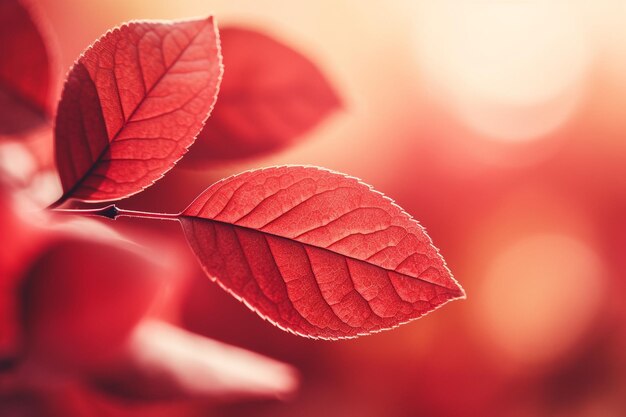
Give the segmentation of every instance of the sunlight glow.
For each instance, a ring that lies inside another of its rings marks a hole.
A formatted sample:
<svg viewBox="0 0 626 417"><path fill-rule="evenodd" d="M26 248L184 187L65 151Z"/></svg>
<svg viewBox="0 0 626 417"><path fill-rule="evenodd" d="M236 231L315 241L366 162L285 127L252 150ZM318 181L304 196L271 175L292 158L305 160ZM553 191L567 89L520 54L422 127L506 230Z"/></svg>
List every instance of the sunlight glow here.
<svg viewBox="0 0 626 417"><path fill-rule="evenodd" d="M507 364L512 365L542 364L560 356L574 345L585 331L599 309L603 286L603 268L600 260L592 248L583 241L571 236L555 234L536 234L517 241L496 254L485 274L477 302L481 307L480 314L485 334Z"/></svg>
<svg viewBox="0 0 626 417"><path fill-rule="evenodd" d="M468 2L443 1L439 2L425 2L420 9L414 32L420 66L424 70L427 82L437 97L441 96L470 127L496 140L509 141L526 141L536 139L554 130L566 121L575 108L584 86L591 53L584 26L576 13L576 4L571 2L517 1L498 2L494 1Z"/></svg>

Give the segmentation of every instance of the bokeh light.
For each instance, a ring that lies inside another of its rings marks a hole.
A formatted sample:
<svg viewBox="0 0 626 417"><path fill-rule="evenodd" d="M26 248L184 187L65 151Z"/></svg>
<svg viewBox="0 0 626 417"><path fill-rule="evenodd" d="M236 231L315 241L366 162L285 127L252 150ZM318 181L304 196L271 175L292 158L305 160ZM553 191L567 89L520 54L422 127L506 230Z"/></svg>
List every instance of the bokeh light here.
<svg viewBox="0 0 626 417"><path fill-rule="evenodd" d="M483 281L477 291L476 306L480 305L478 314L486 344L493 345L500 356L498 360L506 367L535 367L549 363L575 345L598 313L603 295L605 274L603 265L596 252L585 242L571 236L552 234L538 234L528 236L501 248L499 252L493 254L493 259L485 272Z"/></svg>

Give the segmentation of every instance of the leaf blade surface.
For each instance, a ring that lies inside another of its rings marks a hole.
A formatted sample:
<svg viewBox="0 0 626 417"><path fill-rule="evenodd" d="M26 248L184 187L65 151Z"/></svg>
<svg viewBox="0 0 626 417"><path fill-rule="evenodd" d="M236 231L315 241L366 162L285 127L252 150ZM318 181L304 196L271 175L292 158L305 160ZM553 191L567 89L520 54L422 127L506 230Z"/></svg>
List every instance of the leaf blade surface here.
<svg viewBox="0 0 626 417"><path fill-rule="evenodd" d="M84 52L69 73L58 110L55 132L56 160L64 191L62 199L74 198L91 202L116 200L138 193L162 177L187 152L208 116L216 99L222 72L219 38L212 18L170 22L158 21L135 21L110 31Z"/></svg>
<svg viewBox="0 0 626 417"><path fill-rule="evenodd" d="M182 212L180 220L187 239L207 274L258 314L284 329L304 336L328 339L347 338L388 329L417 318L453 299L464 297L464 291L453 277L422 227L391 200L355 178L313 167L287 166L249 171L223 180L210 187Z"/></svg>

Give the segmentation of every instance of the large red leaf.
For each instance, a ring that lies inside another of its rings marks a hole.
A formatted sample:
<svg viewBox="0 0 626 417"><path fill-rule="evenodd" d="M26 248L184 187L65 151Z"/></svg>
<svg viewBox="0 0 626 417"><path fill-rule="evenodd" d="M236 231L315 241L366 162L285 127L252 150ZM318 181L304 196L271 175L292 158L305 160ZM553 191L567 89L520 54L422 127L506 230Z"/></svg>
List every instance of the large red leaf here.
<svg viewBox="0 0 626 417"><path fill-rule="evenodd" d="M59 106L55 132L56 158L64 192L59 202L72 198L88 201L105 201L123 198L141 191L163 176L184 155L203 125L215 101L222 72L219 41L213 17L202 19L173 22L143 21L129 23L109 32L85 52L70 71Z"/></svg>
<svg viewBox="0 0 626 417"><path fill-rule="evenodd" d="M195 165L203 165L221 160L256 156L278 150L292 143L338 108L341 103L335 92L319 69L305 56L272 38L252 30L231 27L220 30L220 34L226 72L220 90L220 96L213 115L199 136L197 144L185 161Z"/></svg>
<svg viewBox="0 0 626 417"><path fill-rule="evenodd" d="M464 297L464 291L452 276L444 261L421 226L391 200L355 178L313 167L286 166L249 171L223 180L211 186L183 211L180 220L190 244L207 274L260 315L282 328L301 335L318 338L347 338L391 328L421 316L451 300Z"/></svg>
<svg viewBox="0 0 626 417"><path fill-rule="evenodd" d="M50 59L44 39L28 8L21 1L13 0L0 0L0 135L21 133L46 121L49 108L50 82Z"/></svg>

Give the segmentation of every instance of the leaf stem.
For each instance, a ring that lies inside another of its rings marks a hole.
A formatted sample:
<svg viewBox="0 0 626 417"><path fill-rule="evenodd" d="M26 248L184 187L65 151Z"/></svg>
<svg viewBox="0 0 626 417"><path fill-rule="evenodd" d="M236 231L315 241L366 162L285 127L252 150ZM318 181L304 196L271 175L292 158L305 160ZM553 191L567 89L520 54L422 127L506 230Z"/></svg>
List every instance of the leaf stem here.
<svg viewBox="0 0 626 417"><path fill-rule="evenodd" d="M66 201L64 197L64 195L57 200L49 205L47 208L47 209L52 210L54 210L61 206ZM57 210L55 211L60 211L58 210Z"/></svg>
<svg viewBox="0 0 626 417"><path fill-rule="evenodd" d="M52 207L51 210L57 213L66 214L73 214L104 217L114 220L118 217L124 216L122 217L146 218L164 220L172 220L177 221L181 214L160 213L156 213L122 209L121 209L114 205L109 205L104 207L89 209L56 209Z"/></svg>

